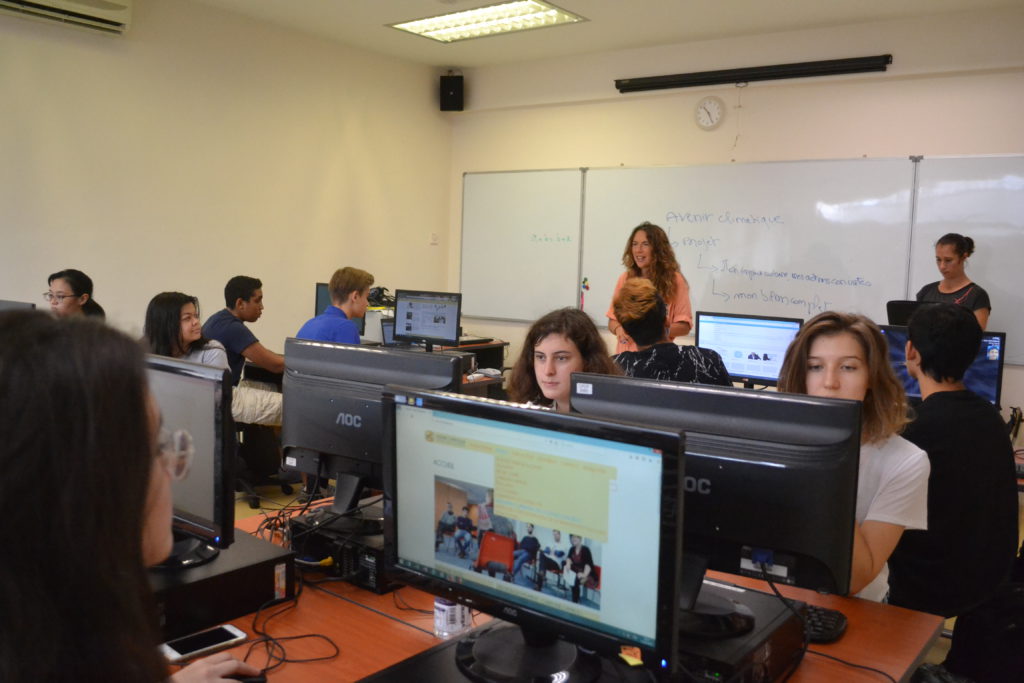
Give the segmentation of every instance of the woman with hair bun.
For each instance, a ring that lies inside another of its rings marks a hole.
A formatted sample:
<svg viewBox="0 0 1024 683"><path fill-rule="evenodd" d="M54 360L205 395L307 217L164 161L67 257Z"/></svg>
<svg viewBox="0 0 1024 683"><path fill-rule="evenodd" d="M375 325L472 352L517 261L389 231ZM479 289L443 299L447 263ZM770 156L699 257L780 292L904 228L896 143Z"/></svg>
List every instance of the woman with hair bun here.
<svg viewBox="0 0 1024 683"><path fill-rule="evenodd" d="M82 271L74 269L65 269L50 275L48 279L49 289L43 296L50 304L52 313L59 317L82 315L97 317L101 319L105 318L105 311L93 298L93 280Z"/></svg>
<svg viewBox="0 0 1024 683"><path fill-rule="evenodd" d="M645 221L633 229L626 243L621 260L627 270L619 276L613 292L611 304L606 314L609 331L617 337L618 343L615 353L638 350L637 345L616 317L613 303L626 280L632 278L643 278L651 281L667 307L665 322L668 340L672 341L675 337L689 334L692 324L692 319L688 283L680 271L679 265L666 232L658 226Z"/></svg>
<svg viewBox="0 0 1024 683"><path fill-rule="evenodd" d="M982 329L986 328L991 309L991 304L987 292L968 277L965 272L966 261L974 252L974 242L972 238L955 233L948 233L940 238L935 245L936 264L943 279L925 286L916 294L916 300L921 302L942 303L952 303L964 306L973 311Z"/></svg>

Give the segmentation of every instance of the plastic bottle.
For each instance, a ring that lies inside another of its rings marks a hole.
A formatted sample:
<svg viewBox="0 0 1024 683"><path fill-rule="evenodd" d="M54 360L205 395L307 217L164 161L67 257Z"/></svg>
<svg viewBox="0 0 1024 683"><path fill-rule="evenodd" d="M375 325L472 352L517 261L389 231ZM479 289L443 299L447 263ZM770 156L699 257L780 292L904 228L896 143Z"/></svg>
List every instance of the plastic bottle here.
<svg viewBox="0 0 1024 683"><path fill-rule="evenodd" d="M434 606L434 633L436 637L446 639L459 634L471 626L471 614L468 607L440 597L435 597Z"/></svg>

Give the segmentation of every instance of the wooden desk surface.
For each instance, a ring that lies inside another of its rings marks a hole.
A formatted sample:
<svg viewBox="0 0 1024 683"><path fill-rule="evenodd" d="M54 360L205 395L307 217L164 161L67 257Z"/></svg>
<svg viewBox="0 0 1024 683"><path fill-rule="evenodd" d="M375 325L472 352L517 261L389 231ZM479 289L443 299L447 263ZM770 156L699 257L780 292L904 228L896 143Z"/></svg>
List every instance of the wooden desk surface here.
<svg viewBox="0 0 1024 683"><path fill-rule="evenodd" d="M433 596L408 587L380 596L343 582L332 582L304 588L296 607L272 619L264 629L276 637L321 633L330 636L342 653L328 661L285 664L269 673L268 680L281 683L312 681L354 681L418 653L440 642L432 635L433 617L405 607L432 611ZM829 645L814 645L790 679L794 683L832 681L876 683L884 679L876 673L860 670L812 653L819 652L854 663L881 669L898 681L907 681L941 631L944 622L941 617L859 599L822 595L808 590L784 587L779 590L788 597L844 611L850 624L841 640ZM311 658L330 653L330 647L321 640L309 638L285 643L289 659ZM766 584L759 580L709 572L710 578L768 592ZM252 615L231 622L253 636ZM261 518L255 517L239 521L238 528L253 532ZM256 666L265 667L266 653L260 648L248 660ZM232 650L239 658L245 655L246 645ZM483 615L474 621L478 625L489 618Z"/></svg>
<svg viewBox="0 0 1024 683"><path fill-rule="evenodd" d="M942 617L861 599L825 595L799 588L779 587L785 596L832 609L839 609L847 616L848 624L845 634L835 643L824 645L812 644L802 663L790 679L794 683L806 683L811 681L876 682L885 679L876 673L854 668L815 654L819 652L851 662L883 670L898 681L908 680L940 633L944 622ZM711 578L767 592L771 589L763 581L709 571Z"/></svg>

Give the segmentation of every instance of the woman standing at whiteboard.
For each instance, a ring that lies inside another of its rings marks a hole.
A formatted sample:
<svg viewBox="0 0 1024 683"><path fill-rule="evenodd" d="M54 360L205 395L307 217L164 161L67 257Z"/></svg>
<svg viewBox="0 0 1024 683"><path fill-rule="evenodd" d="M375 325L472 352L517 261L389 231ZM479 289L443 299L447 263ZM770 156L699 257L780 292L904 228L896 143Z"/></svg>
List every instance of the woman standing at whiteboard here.
<svg viewBox="0 0 1024 683"><path fill-rule="evenodd" d="M612 302L606 314L609 320L608 329L619 339L615 353L638 350L636 345L615 317L614 301L625 281L630 278L638 277L648 279L653 283L667 306L666 327L668 331L667 336L670 341L676 337L688 334L691 328L692 320L688 283L682 274L667 235L662 228L648 222L644 222L632 230L623 253L622 262L626 270L618 279L612 297Z"/></svg>
<svg viewBox="0 0 1024 683"><path fill-rule="evenodd" d="M953 303L964 306L973 311L982 329L986 328L991 309L990 299L986 291L969 279L965 272L966 259L974 252L974 242L972 238L955 233L948 233L940 238L935 244L936 264L943 279L925 286L916 294L916 300L922 302L945 303Z"/></svg>
<svg viewBox="0 0 1024 683"><path fill-rule="evenodd" d="M905 529L926 529L929 461L925 452L899 435L908 420L905 392L888 361L887 343L876 325L863 315L826 311L807 321L788 348L779 378L778 391L861 401L862 426L850 592L868 600L882 601L888 591L888 560Z"/></svg>

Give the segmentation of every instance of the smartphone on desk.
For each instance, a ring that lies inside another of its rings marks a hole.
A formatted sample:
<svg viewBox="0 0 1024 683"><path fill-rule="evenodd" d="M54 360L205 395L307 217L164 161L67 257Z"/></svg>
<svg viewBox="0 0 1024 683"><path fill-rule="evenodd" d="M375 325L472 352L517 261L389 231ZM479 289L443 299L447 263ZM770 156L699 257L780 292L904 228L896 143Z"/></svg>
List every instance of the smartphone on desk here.
<svg viewBox="0 0 1024 683"><path fill-rule="evenodd" d="M168 661L173 664L181 664L197 657L208 655L223 649L229 648L243 642L247 639L246 633L231 624L225 624L203 631L169 641L162 644L159 649Z"/></svg>

